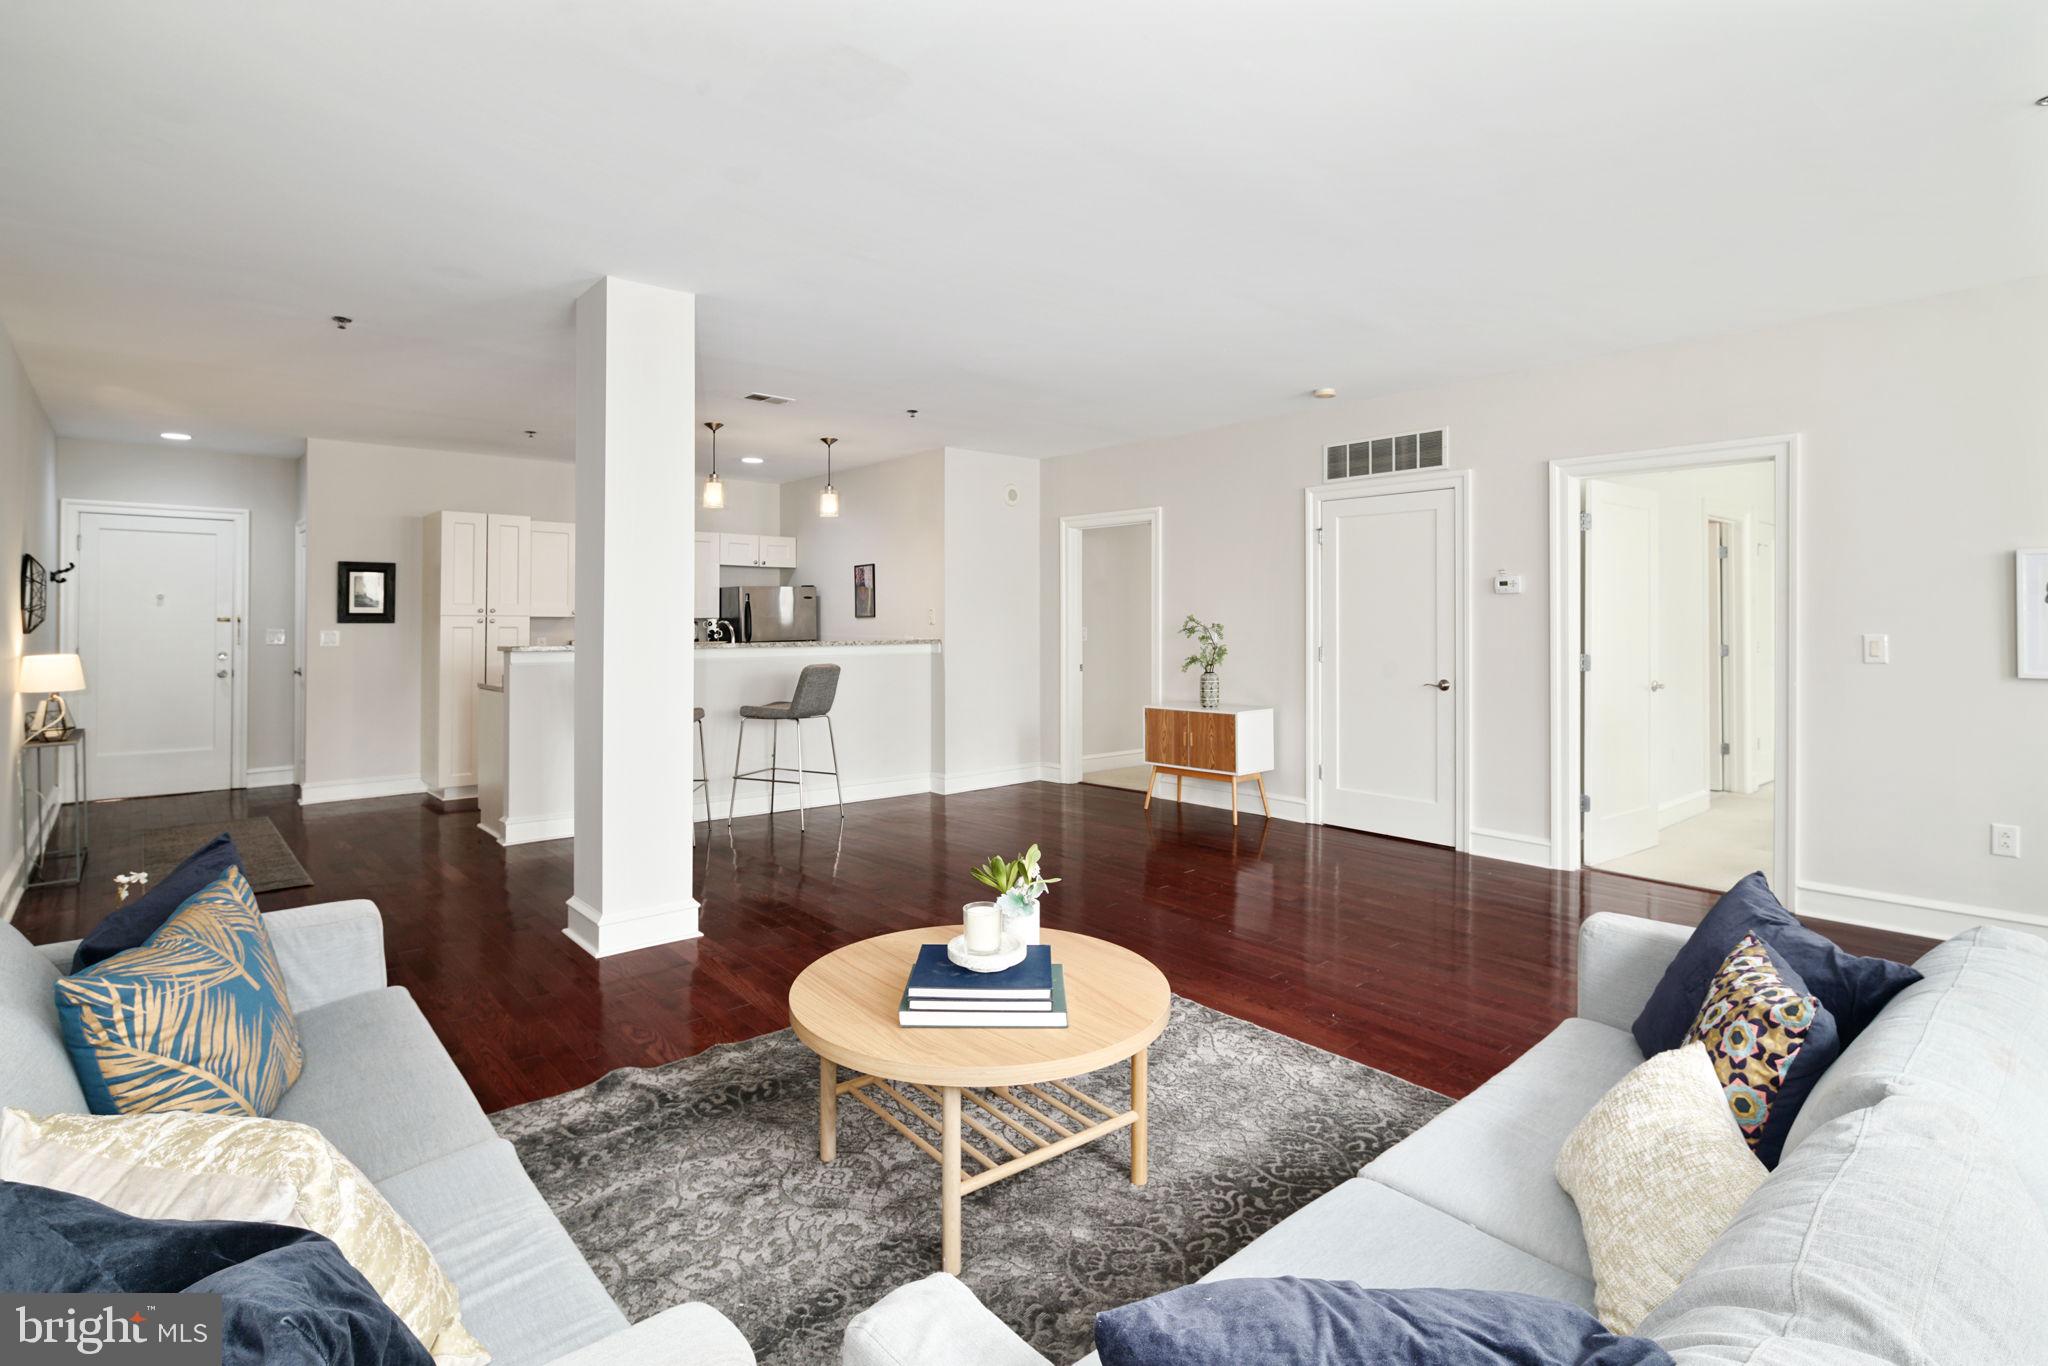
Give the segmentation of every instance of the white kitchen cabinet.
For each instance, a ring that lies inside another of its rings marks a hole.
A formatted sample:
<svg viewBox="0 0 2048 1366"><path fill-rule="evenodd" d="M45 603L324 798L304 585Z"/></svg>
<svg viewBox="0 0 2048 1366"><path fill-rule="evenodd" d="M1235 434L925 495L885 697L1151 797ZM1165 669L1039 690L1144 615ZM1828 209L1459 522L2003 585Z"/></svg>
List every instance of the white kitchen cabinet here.
<svg viewBox="0 0 2048 1366"><path fill-rule="evenodd" d="M428 616L467 614L485 609L487 589L488 520L486 514L446 511L429 516L424 534L424 581L429 587L427 602L439 604Z"/></svg>
<svg viewBox="0 0 2048 1366"><path fill-rule="evenodd" d="M532 592L531 519L525 516L489 514L487 518L488 538L486 577L486 605L489 610L508 616L529 616Z"/></svg>
<svg viewBox="0 0 2048 1366"><path fill-rule="evenodd" d="M530 644L530 618L498 616L487 623L485 652L482 681L487 686L502 687L505 665L504 647Z"/></svg>
<svg viewBox="0 0 2048 1366"><path fill-rule="evenodd" d="M721 537L719 533L699 532L694 537L693 595L693 618L716 618L719 614L719 601L721 550Z"/></svg>
<svg viewBox="0 0 2048 1366"><path fill-rule="evenodd" d="M530 523L531 594L528 617L573 617L575 610L575 524L536 521Z"/></svg>
<svg viewBox="0 0 2048 1366"><path fill-rule="evenodd" d="M422 763L430 772L425 781L434 795L444 798L472 795L476 781L475 702L478 686L484 682L490 628L484 619L473 614L436 617L423 673L427 683L422 718Z"/></svg>
<svg viewBox="0 0 2048 1366"><path fill-rule="evenodd" d="M760 536L751 534L719 533L720 563L726 565L756 566L760 561Z"/></svg>
<svg viewBox="0 0 2048 1366"><path fill-rule="evenodd" d="M796 541L794 537L771 536L759 536L760 559L758 563L767 568L796 568Z"/></svg>

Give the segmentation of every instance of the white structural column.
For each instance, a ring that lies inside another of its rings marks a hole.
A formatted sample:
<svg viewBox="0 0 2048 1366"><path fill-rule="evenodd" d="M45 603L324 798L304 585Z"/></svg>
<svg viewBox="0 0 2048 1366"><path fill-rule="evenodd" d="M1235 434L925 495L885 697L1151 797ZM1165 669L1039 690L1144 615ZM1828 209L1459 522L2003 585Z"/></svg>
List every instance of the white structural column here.
<svg viewBox="0 0 2048 1366"><path fill-rule="evenodd" d="M694 502L694 295L608 277L591 287L576 303L577 475L574 894L568 904L567 936L598 957L698 936L697 904L691 895L693 646L676 604L692 601Z"/></svg>

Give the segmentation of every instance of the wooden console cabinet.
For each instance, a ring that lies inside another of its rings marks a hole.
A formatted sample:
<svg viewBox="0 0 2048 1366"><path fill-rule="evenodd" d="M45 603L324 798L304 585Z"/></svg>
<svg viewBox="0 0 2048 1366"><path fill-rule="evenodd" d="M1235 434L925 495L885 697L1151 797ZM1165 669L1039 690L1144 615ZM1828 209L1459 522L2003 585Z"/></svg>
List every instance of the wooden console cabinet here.
<svg viewBox="0 0 2048 1366"><path fill-rule="evenodd" d="M1210 709L1188 706L1150 706L1145 709L1144 741L1146 762L1153 768L1144 803L1148 810L1160 774L1175 776L1177 802L1186 778L1226 781L1230 787L1233 825L1238 821L1237 783L1249 779L1257 783L1263 812L1271 817L1262 775L1274 763L1274 713L1270 707L1233 705Z"/></svg>

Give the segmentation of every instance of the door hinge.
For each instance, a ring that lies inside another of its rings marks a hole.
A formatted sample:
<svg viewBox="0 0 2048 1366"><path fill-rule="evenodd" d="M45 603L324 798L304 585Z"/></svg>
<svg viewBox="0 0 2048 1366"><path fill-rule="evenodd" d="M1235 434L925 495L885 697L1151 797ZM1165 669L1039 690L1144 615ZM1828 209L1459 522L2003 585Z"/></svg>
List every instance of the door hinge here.
<svg viewBox="0 0 2048 1366"><path fill-rule="evenodd" d="M1581 813L1590 813L1592 806L1590 795L1586 794L1581 794L1579 798L1579 809Z"/></svg>
<svg viewBox="0 0 2048 1366"><path fill-rule="evenodd" d="M1729 742L1723 741L1720 746L1720 754L1728 757L1731 753L1731 746Z"/></svg>
<svg viewBox="0 0 2048 1366"><path fill-rule="evenodd" d="M1725 543L1716 545L1717 558L1721 559L1725 559L1729 557L1729 548Z"/></svg>
<svg viewBox="0 0 2048 1366"><path fill-rule="evenodd" d="M1318 762L1316 769L1316 774L1318 781L1321 781L1323 777L1323 766L1321 762Z"/></svg>
<svg viewBox="0 0 2048 1366"><path fill-rule="evenodd" d="M1592 666L1590 654L1580 654L1578 662L1578 667L1580 672L1590 672Z"/></svg>
<svg viewBox="0 0 2048 1366"><path fill-rule="evenodd" d="M1592 527L1592 514L1588 511L1580 511L1578 519L1578 527L1581 532L1589 531Z"/></svg>
<svg viewBox="0 0 2048 1366"><path fill-rule="evenodd" d="M1315 543L1319 546L1323 545L1323 528L1319 526L1315 528Z"/></svg>
<svg viewBox="0 0 2048 1366"><path fill-rule="evenodd" d="M1724 643L1719 646L1721 658L1726 658L1730 657L1731 652L1729 644Z"/></svg>
<svg viewBox="0 0 2048 1366"><path fill-rule="evenodd" d="M1321 664L1324 658L1324 647L1319 643L1316 649L1316 663Z"/></svg>

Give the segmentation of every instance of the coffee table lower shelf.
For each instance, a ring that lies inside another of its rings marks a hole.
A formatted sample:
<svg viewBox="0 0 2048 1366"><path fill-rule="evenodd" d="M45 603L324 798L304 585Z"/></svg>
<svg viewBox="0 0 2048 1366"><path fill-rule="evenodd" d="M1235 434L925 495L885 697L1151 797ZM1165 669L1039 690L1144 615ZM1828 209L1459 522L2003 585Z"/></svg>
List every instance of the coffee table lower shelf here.
<svg viewBox="0 0 2048 1366"><path fill-rule="evenodd" d="M838 1063L820 1058L820 1159L829 1163L836 1157L838 1099L846 1095L859 1102L941 1166L942 1268L950 1274L960 1272L961 1197L1126 1128L1131 1131L1131 1182L1143 1186L1147 1177L1147 1051L1130 1057L1131 1108L1119 1111L1063 1080L1008 1086L962 1087L899 1082L864 1073L841 1080ZM977 1136L982 1143L967 1142L963 1129ZM980 1168L969 1174L964 1160L972 1160Z"/></svg>

